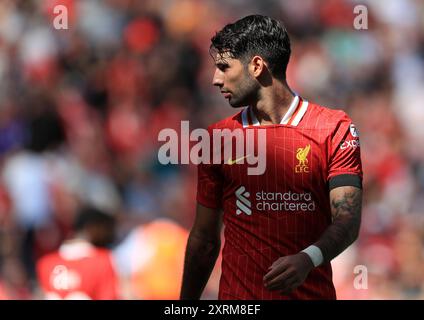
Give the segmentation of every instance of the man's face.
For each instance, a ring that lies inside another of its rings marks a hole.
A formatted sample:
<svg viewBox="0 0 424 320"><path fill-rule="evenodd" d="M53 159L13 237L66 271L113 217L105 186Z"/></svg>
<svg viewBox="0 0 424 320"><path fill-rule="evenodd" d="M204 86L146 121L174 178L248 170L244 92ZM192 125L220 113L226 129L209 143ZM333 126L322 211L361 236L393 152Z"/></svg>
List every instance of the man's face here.
<svg viewBox="0 0 424 320"><path fill-rule="evenodd" d="M239 59L231 58L227 52L221 55L219 53L215 58L215 63L216 67L214 76L212 81L213 85L219 87L221 92L233 108L246 106L254 103L257 98L259 87L258 82L249 74L248 69Z"/></svg>

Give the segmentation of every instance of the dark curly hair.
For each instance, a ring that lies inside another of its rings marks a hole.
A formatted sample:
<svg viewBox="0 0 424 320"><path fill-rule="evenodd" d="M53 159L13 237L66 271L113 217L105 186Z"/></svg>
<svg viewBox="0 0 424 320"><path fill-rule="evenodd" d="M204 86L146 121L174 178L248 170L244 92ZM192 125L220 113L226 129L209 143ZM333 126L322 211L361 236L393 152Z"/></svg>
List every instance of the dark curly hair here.
<svg viewBox="0 0 424 320"><path fill-rule="evenodd" d="M245 63L250 60L253 56L258 55L262 57L267 64L270 71L273 76L278 79L285 79L287 67L291 52L289 36L285 27L281 22L266 16L258 15L249 15L233 23L228 24L211 39L210 53L213 57L217 54L221 55L227 53L233 58L238 59Z"/></svg>

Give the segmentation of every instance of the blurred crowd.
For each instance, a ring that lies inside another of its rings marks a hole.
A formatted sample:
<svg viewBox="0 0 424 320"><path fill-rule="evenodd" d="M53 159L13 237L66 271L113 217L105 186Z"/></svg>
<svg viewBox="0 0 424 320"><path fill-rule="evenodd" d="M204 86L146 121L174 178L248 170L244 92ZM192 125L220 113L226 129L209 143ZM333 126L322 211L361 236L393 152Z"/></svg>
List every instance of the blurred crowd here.
<svg viewBox="0 0 424 320"><path fill-rule="evenodd" d="M211 84L214 66L208 51L211 37L226 24L248 14L259 13L282 19L290 33L293 53L288 68L288 84L308 101L347 111L360 131L364 178L363 220L359 240L333 262L335 281L339 299L424 299L424 109L420 101L424 101L424 2L417 0L327 0L261 0L0 0L0 299L36 299L41 296L35 273L35 263L43 255L54 250L73 233L72 224L78 207L87 203L113 215L118 223L113 247L122 284L123 299L174 298L169 292L177 292L179 288L170 288L168 279L177 279L188 230L193 222L196 190L196 168L192 165L161 165L157 159L159 131L164 128L179 129L181 120L189 120L191 129L204 127L234 112ZM356 30L353 25L355 14L352 9L360 3L368 9L368 29ZM53 24L56 5L64 5L68 12L68 30L56 30ZM367 269L367 288L355 288L355 270L359 264ZM219 263L203 298L216 298Z"/></svg>

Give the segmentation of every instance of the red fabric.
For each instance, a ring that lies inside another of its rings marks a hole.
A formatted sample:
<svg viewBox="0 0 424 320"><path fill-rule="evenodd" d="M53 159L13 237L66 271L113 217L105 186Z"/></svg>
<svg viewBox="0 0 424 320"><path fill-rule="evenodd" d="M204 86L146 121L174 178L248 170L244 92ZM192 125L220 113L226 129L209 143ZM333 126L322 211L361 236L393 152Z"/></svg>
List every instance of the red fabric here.
<svg viewBox="0 0 424 320"><path fill-rule="evenodd" d="M118 283L117 276L111 261L112 257L110 251L105 249L93 248L88 256L73 260L67 260L57 252L45 256L38 261L37 266L38 279L47 299L76 299L109 300L118 299Z"/></svg>
<svg viewBox="0 0 424 320"><path fill-rule="evenodd" d="M359 147L341 148L340 144L346 140L359 138L352 137L350 131L350 120L344 112L332 110L309 103L308 109L297 127L288 125L250 126L252 130L266 130L266 169L263 175L247 175L248 164L200 164L198 168L198 188L197 201L204 206L212 208L224 208L225 244L223 250L222 272L219 295L219 299L336 299L336 294L332 279L331 264L326 264L314 269L303 284L288 296L266 290L263 284L263 278L274 261L280 257L297 253L315 242L331 222L328 182L329 178L341 174L353 174L362 176L362 172ZM285 201L289 209L261 210L257 207L264 201L258 197L262 192L283 194L286 198L289 191L292 195L290 200L271 201L278 204ZM245 195L251 203L251 216L242 212L237 215L237 199L236 192L242 185L249 194ZM231 129L242 128L241 112L210 127L209 130L227 128ZM294 172L300 161L296 156L300 149L309 146L310 150L306 158L307 172ZM307 211L303 211L295 204L311 205ZM233 143L233 159L235 159L235 148ZM303 194L303 200L295 199ZM257 144L254 153L257 155ZM226 163L227 159L220 158ZM290 210L290 206L297 207Z"/></svg>
<svg viewBox="0 0 424 320"><path fill-rule="evenodd" d="M75 22L76 16L76 10L75 1L73 0L45 0L43 3L43 7L44 13L48 16L52 23L56 17L59 17L59 14L64 14L63 8L65 6L69 25L70 23L72 26ZM55 7L57 11L55 12Z"/></svg>
<svg viewBox="0 0 424 320"><path fill-rule="evenodd" d="M156 25L151 21L147 19L137 19L128 24L124 32L124 37L127 44L129 48L133 51L137 53L145 53L150 50L153 46L159 39L159 31Z"/></svg>
<svg viewBox="0 0 424 320"><path fill-rule="evenodd" d="M113 150L120 153L129 154L133 154L139 152L143 149L144 143L145 128L139 115L133 107L129 105L123 105L112 109L109 114L106 125L106 130L108 141Z"/></svg>
<svg viewBox="0 0 424 320"><path fill-rule="evenodd" d="M0 225L5 225L10 223L12 207L12 202L8 193L5 187L0 184Z"/></svg>
<svg viewBox="0 0 424 320"><path fill-rule="evenodd" d="M0 281L0 300L11 300L11 298L7 291L7 290L4 284L3 285L3 281Z"/></svg>

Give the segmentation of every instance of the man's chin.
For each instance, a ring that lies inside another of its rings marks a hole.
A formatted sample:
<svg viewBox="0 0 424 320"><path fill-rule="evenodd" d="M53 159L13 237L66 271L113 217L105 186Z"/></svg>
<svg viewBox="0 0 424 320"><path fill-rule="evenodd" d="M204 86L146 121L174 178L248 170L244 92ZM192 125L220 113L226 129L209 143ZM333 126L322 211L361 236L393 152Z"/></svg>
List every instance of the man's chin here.
<svg viewBox="0 0 424 320"><path fill-rule="evenodd" d="M231 101L231 99L228 101L231 106L231 107L236 108L244 107L246 105L239 102L235 101Z"/></svg>

